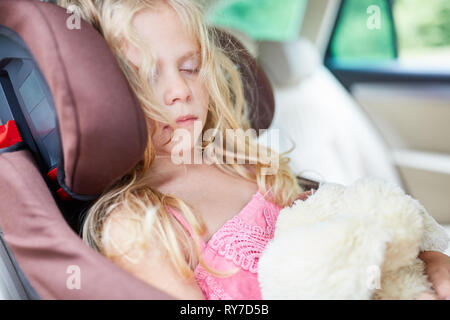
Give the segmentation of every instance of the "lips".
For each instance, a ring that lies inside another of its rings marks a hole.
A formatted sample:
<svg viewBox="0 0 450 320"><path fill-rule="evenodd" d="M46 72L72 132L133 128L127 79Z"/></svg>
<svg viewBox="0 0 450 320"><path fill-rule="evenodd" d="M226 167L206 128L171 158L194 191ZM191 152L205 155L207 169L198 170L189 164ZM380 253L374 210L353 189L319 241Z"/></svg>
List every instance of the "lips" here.
<svg viewBox="0 0 450 320"><path fill-rule="evenodd" d="M181 116L176 119L176 123L180 126L187 126L191 125L194 121L198 119L199 118L193 115L183 115L185 116Z"/></svg>
<svg viewBox="0 0 450 320"><path fill-rule="evenodd" d="M197 118L196 116L192 115L184 115L186 116L181 116L176 119L176 121L177 123L186 121L191 120L196 120Z"/></svg>
<svg viewBox="0 0 450 320"><path fill-rule="evenodd" d="M184 127L191 126L194 122L194 121L198 120L198 117L190 114L188 115L181 116L176 119L176 122L179 127ZM163 130L169 129L170 127L170 125L165 125L163 128Z"/></svg>

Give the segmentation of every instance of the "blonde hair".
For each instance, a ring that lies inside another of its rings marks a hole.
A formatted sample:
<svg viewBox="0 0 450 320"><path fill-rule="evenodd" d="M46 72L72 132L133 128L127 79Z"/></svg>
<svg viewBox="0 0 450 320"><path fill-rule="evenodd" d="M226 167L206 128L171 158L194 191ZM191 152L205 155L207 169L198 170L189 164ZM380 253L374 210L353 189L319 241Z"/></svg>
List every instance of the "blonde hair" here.
<svg viewBox="0 0 450 320"><path fill-rule="evenodd" d="M135 232L131 247L145 249L150 241L157 239L161 242L175 270L184 278L191 278L198 262L208 271L219 276L224 274L207 266L201 258L199 238L206 234L206 225L197 213L187 202L172 195L162 193L146 184L144 178L151 168L155 155L151 140L153 120L173 124L154 100L150 80L154 67L150 48L146 47L133 28L132 19L141 9L154 8L163 0L60 0L59 4L64 7L76 8L83 18L98 30L111 48L141 105L147 119L149 131L149 142L142 161L132 170L104 192L86 214L82 232L83 240L90 246L106 256L105 243L108 238L104 223L112 213L118 211L131 223ZM175 10L190 33L196 36L200 45L201 55L201 65L199 75L206 85L210 98L207 120L203 130L214 129L216 133L226 135L226 129L250 129L250 125L241 76L230 58L231 53L227 53L220 47L215 29L205 24L201 10L193 0L166 0L165 3ZM229 164L217 164L218 168L228 173L257 183L260 191L271 201L281 206L290 205L302 191L289 167L289 159L282 154L278 155L275 151L257 144L254 139L246 140L244 145L231 152L224 147L219 157L230 156L239 161ZM141 68L136 68L125 56L123 39L140 49L142 60ZM264 175L270 165L261 160L261 152L279 157L278 169L274 175ZM189 225L194 237L185 229L169 210L171 208L178 211ZM257 156L250 156L247 151L251 149L257 145ZM243 165L241 160L245 159L252 164ZM149 215L155 216L150 220Z"/></svg>

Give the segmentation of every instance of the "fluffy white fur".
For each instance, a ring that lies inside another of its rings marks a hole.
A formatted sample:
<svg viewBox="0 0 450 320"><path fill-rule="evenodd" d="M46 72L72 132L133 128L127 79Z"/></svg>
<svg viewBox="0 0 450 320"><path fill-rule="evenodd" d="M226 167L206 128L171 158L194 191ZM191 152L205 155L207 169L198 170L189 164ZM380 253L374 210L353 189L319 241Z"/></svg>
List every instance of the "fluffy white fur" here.
<svg viewBox="0 0 450 320"><path fill-rule="evenodd" d="M399 187L381 180L366 178L360 180L349 186L328 183L322 184L318 190L305 201L298 200L290 207L284 208L280 213L276 226L274 239L270 242L260 258L258 276L264 299L416 299L424 290L432 290L431 284L427 281L422 261L417 258L420 251L430 250L445 251L448 245L449 238L445 230L431 217L420 203L408 195Z"/></svg>

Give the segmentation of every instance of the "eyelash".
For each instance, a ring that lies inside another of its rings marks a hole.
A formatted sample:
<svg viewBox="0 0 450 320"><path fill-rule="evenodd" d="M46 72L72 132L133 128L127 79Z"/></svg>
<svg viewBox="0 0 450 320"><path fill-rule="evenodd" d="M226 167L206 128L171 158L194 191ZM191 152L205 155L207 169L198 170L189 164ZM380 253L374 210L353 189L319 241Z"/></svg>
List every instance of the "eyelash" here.
<svg viewBox="0 0 450 320"><path fill-rule="evenodd" d="M199 72L199 69L197 68L195 69L181 69L181 71L190 73L191 74L195 74Z"/></svg>
<svg viewBox="0 0 450 320"><path fill-rule="evenodd" d="M191 75L196 74L200 73L199 72L199 68L194 68L196 69L180 69L180 71L185 72ZM157 79L157 74L154 74L152 78L151 76L152 82L155 82Z"/></svg>

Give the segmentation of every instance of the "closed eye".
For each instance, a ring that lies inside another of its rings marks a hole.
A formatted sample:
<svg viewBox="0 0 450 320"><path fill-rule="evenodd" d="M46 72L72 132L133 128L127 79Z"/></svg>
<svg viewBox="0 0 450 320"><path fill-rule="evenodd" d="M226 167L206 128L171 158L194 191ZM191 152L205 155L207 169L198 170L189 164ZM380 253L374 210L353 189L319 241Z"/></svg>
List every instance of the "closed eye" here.
<svg viewBox="0 0 450 320"><path fill-rule="evenodd" d="M195 69L181 69L182 72L186 72L192 74L198 73L199 71L199 69L197 68Z"/></svg>

